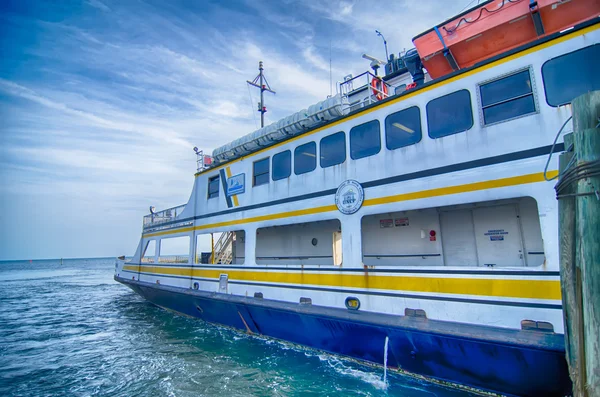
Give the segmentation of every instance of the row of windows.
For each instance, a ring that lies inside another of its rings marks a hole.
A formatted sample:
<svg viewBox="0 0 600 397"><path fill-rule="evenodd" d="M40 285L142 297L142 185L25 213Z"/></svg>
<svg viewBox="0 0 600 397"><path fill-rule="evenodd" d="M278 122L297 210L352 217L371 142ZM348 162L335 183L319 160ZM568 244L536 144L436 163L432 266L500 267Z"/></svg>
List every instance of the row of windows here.
<svg viewBox="0 0 600 397"><path fill-rule="evenodd" d="M600 74L595 72L593 66L600 58L600 43L547 61L542 67L542 72L547 103L551 106L559 106L568 103L577 96L589 91L600 89ZM488 125L497 123L537 112L530 69L525 69L478 85L483 125ZM463 89L429 101L426 106L428 134L433 139L468 131L474 125L471 97L469 90ZM388 115L385 120L385 141L387 150L392 150L418 143L422 139L421 116L419 107L414 106ZM354 127L350 131L350 157L355 160L378 154L381 150L380 120L373 120ZM320 139L320 167L325 168L343 163L346 159L345 131L341 131ZM316 170L317 156L315 142L309 142L294 149L294 174L299 175ZM292 171L292 152L288 150L274 155L272 159L272 180L288 179ZM269 157L253 163L253 186L269 183ZM211 188L213 181L209 179L209 199L215 193ZM218 197L218 178L215 191Z"/></svg>

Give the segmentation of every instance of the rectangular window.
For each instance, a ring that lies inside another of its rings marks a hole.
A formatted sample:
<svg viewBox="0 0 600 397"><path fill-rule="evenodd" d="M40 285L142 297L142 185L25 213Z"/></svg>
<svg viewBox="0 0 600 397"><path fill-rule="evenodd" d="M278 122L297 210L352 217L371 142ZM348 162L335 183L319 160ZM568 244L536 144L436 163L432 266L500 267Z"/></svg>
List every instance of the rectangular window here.
<svg viewBox="0 0 600 397"><path fill-rule="evenodd" d="M162 238L160 241L160 245L158 263L189 263L190 240L190 236L178 236L180 237Z"/></svg>
<svg viewBox="0 0 600 397"><path fill-rule="evenodd" d="M144 263L153 263L156 252L156 242L155 240L151 240L147 242L143 252L141 262Z"/></svg>
<svg viewBox="0 0 600 397"><path fill-rule="evenodd" d="M374 155L380 152L381 148L380 125L379 120L372 120L372 121L353 127L350 131L350 150L352 159L358 159Z"/></svg>
<svg viewBox="0 0 600 397"><path fill-rule="evenodd" d="M296 175L299 175L310 172L316 169L316 142L310 142L297 147L294 152L294 171Z"/></svg>
<svg viewBox="0 0 600 397"><path fill-rule="evenodd" d="M341 131L320 139L320 164L322 168L324 168L340 164L344 162L346 158L345 132Z"/></svg>
<svg viewBox="0 0 600 397"><path fill-rule="evenodd" d="M532 82L529 70L524 70L502 78L480 85L479 90L482 106L484 124L491 124L511 119L536 112L536 108L535 101L532 89Z"/></svg>
<svg viewBox="0 0 600 397"><path fill-rule="evenodd" d="M272 178L274 181L287 178L291 175L291 152L292 151L288 150L274 155L272 159Z"/></svg>
<svg viewBox="0 0 600 397"><path fill-rule="evenodd" d="M219 194L220 176L218 175L213 177L209 178L208 183L208 199L214 198L218 198Z"/></svg>
<svg viewBox="0 0 600 397"><path fill-rule="evenodd" d="M414 106L395 113L393 113L386 117L385 121L386 143L387 149L392 150L411 145L420 141L422 136L420 110L418 107Z"/></svg>
<svg viewBox="0 0 600 397"><path fill-rule="evenodd" d="M269 157L264 159L260 160L253 163L253 186L263 185L269 183Z"/></svg>
<svg viewBox="0 0 600 397"><path fill-rule="evenodd" d="M550 60L543 64L542 69L542 73L547 104L555 107L570 103L575 98L587 92L596 90L600 90L600 74L597 69L600 62L600 44L596 44L591 46L566 54Z"/></svg>
<svg viewBox="0 0 600 397"><path fill-rule="evenodd" d="M426 108L428 127L428 133L431 138L437 138L458 133L469 130L473 125L473 119L470 92L464 89L435 99L433 99L427 104Z"/></svg>

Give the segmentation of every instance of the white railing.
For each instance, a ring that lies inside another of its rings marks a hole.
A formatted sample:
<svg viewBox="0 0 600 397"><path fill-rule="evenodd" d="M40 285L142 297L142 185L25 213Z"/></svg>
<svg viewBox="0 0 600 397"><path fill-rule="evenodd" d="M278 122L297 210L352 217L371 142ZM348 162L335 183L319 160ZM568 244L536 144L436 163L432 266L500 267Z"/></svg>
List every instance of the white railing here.
<svg viewBox="0 0 600 397"><path fill-rule="evenodd" d="M157 225L172 221L176 219L184 210L186 204L167 209L144 216L143 221L143 226L145 227Z"/></svg>
<svg viewBox="0 0 600 397"><path fill-rule="evenodd" d="M188 256L178 255L167 255L165 256L160 256L158 259L158 263L187 263L189 262L189 258Z"/></svg>
<svg viewBox="0 0 600 397"><path fill-rule="evenodd" d="M385 82L381 77L376 76L370 72L367 71L355 77L350 78L350 76L338 85L341 96L348 98L347 105L350 111L367 106L380 100L386 99L388 97L393 94L393 87ZM367 96L352 101L349 97L355 92L365 88L369 91ZM381 85L373 87L372 82L374 78L380 81Z"/></svg>

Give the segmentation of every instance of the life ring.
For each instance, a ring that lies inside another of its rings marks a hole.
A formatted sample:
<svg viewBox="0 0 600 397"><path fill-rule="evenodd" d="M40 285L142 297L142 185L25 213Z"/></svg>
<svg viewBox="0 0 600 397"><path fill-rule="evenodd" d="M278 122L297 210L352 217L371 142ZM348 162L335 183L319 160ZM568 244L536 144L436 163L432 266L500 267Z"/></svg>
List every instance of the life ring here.
<svg viewBox="0 0 600 397"><path fill-rule="evenodd" d="M388 95L388 90L387 85L383 82L381 78L377 77L373 77L371 83L372 91L374 95L377 99L379 101L387 97Z"/></svg>

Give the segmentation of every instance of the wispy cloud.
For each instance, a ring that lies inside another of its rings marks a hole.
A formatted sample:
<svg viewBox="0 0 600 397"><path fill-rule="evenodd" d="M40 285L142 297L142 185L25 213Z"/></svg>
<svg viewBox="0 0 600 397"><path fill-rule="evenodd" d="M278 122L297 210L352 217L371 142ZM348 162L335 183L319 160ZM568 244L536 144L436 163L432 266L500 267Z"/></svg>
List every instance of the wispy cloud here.
<svg viewBox="0 0 600 397"><path fill-rule="evenodd" d="M180 204L188 199L195 169L194 145L209 151L255 129L257 92L248 89L245 81L256 76L259 59L264 61L269 82L278 93L267 97L269 123L324 99L330 93L329 58L334 83L347 73L361 74L369 65L359 57L363 51L381 56L383 46L373 29L380 29L386 36L391 52L410 46L411 36L449 16L441 0L417 3L406 1L383 3L313 0L258 3L250 0L216 3L97 0L82 0L80 5L67 7L54 2L4 3L0 6L1 39L0 46L0 188L3 210L0 220L3 234L0 257L82 256L120 254L134 249L142 216L150 204L162 207ZM32 244L31 229L46 231L44 242Z"/></svg>

